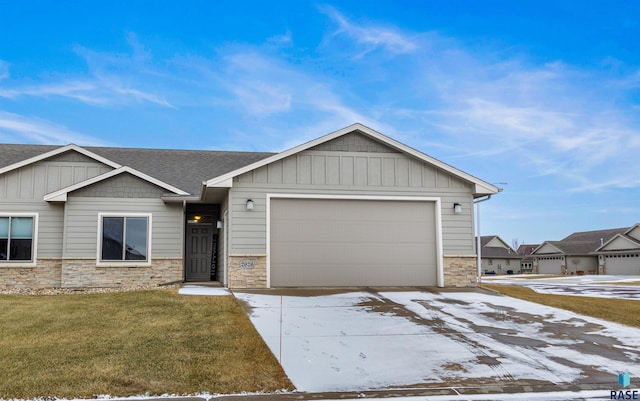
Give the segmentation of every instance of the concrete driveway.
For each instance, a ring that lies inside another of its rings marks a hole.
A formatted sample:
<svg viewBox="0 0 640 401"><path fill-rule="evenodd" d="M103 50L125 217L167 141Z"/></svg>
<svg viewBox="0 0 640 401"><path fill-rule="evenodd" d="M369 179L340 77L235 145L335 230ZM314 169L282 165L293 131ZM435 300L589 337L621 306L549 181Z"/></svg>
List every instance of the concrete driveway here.
<svg viewBox="0 0 640 401"><path fill-rule="evenodd" d="M559 384L574 385L592 384L616 389L618 372L628 371L637 382L640 375L640 330L579 315L569 312L477 290L463 291L398 290L377 290L334 291L304 290L235 292L235 296L244 302L251 320L298 390L310 392L374 390L378 389L492 385L506 386Z"/></svg>

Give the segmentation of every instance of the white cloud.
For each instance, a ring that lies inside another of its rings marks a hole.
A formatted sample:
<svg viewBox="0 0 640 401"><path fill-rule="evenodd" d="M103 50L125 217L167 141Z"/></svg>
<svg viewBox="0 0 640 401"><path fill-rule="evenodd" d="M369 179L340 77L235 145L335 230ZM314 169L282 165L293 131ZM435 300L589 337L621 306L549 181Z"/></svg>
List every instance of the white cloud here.
<svg viewBox="0 0 640 401"><path fill-rule="evenodd" d="M0 88L0 97L11 99L22 97L31 97L48 98L53 96L71 99L90 105L107 107L127 105L133 102L154 104L162 107L173 108L172 104L163 96L142 88L146 86L156 88L158 80L150 66L152 59L151 53L140 44L134 34L129 34L128 42L132 49L132 54L101 53L87 49L81 46L75 46L75 53L84 58L88 66L88 73L69 73L62 77L55 75L38 84L21 85L18 80L8 80L9 76L8 64L0 59L0 80L7 79L3 88ZM135 81L135 86L129 83Z"/></svg>
<svg viewBox="0 0 640 401"><path fill-rule="evenodd" d="M410 38L395 29L379 26L365 26L356 24L347 19L344 15L331 6L324 6L319 9L330 17L339 27L334 36L343 34L351 38L365 48L357 57L361 57L374 50L381 48L393 54L403 54L415 52L419 46Z"/></svg>
<svg viewBox="0 0 640 401"><path fill-rule="evenodd" d="M35 117L28 117L18 114L0 111L0 137L3 137L3 142L22 143L51 144L65 144L72 143L89 146L104 146L108 144L106 141L72 131L66 127Z"/></svg>
<svg viewBox="0 0 640 401"><path fill-rule="evenodd" d="M82 102L95 105L102 105L108 102L107 98L96 96L97 89L95 84L88 81L69 81L50 84L45 84L37 86L24 87L19 89L0 89L0 97L12 99L22 96L44 97L55 96L65 97L81 101Z"/></svg>

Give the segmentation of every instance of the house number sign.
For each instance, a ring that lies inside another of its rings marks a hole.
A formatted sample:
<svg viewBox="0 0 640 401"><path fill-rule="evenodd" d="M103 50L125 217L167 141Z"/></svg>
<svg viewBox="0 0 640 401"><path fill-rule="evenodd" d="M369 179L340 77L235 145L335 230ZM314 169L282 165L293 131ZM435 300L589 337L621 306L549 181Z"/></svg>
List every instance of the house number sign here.
<svg viewBox="0 0 640 401"><path fill-rule="evenodd" d="M241 260L239 263L240 268L243 269L253 269L255 266L255 261L250 259L244 259L246 260Z"/></svg>

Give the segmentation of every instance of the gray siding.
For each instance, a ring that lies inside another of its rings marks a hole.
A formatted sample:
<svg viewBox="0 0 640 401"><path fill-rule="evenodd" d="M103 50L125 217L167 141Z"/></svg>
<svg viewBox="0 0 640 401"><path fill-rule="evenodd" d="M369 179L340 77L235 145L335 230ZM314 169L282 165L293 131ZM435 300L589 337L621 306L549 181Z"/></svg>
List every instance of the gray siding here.
<svg viewBox="0 0 640 401"><path fill-rule="evenodd" d="M49 204L45 202L28 202L8 201L3 199L0 203L0 212L5 213L38 213L38 241L37 258L58 258L62 256L63 226L64 206L61 204Z"/></svg>
<svg viewBox="0 0 640 401"><path fill-rule="evenodd" d="M384 144L358 132L353 132L337 138L331 141L326 142L309 149L313 151L330 151L353 152L391 153L400 153L400 152Z"/></svg>
<svg viewBox="0 0 640 401"><path fill-rule="evenodd" d="M44 202L43 197L47 194L112 170L110 167L75 152L66 153L0 175L0 211L4 213L16 213L20 212L35 213L39 214L38 235L38 258L57 258L62 256L64 205Z"/></svg>
<svg viewBox="0 0 640 401"><path fill-rule="evenodd" d="M74 196L79 197L92 197L115 198L159 198L167 191L162 188L127 173L124 173L119 175L78 190L74 192Z"/></svg>
<svg viewBox="0 0 640 401"><path fill-rule="evenodd" d="M14 199L42 201L44 195L83 181L112 170L112 168L101 163L94 162L43 161L11 171L0 176L0 199Z"/></svg>
<svg viewBox="0 0 640 401"><path fill-rule="evenodd" d="M182 257L184 232L182 204L176 203L165 204L161 199L136 199L102 198L70 196L66 202L64 250L62 256L72 258L95 258L97 250L97 241L98 213L152 213L152 258L165 257Z"/></svg>
<svg viewBox="0 0 640 401"><path fill-rule="evenodd" d="M234 178L234 185L230 192L230 211L233 221L230 249L230 253L249 253L266 254L266 193L305 193L374 196L424 196L441 198L442 211L443 245L445 255L475 255L474 243L472 190L471 185L439 169L400 153L364 153L324 151L305 151ZM463 214L453 215L453 205L457 202L463 205ZM247 212L245 204L248 197L255 201L255 209Z"/></svg>

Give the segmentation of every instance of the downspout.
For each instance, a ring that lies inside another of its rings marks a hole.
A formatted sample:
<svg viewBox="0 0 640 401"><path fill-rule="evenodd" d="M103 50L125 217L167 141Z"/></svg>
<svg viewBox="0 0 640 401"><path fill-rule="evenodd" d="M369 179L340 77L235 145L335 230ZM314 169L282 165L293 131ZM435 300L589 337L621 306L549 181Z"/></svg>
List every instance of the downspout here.
<svg viewBox="0 0 640 401"><path fill-rule="evenodd" d="M481 243L480 220L480 207L479 203L484 202L490 199L492 195L486 195L485 197L479 198L474 200L473 203L477 205L476 209L477 211L477 236L476 234L477 242L476 246L477 248L477 283L480 284L482 275L481 264Z"/></svg>
<svg viewBox="0 0 640 401"><path fill-rule="evenodd" d="M182 261L183 265L182 270L182 281L186 283L186 234L185 229L186 231L187 207L187 201L183 200L183 208L182 231L182 244L183 242L182 251Z"/></svg>

